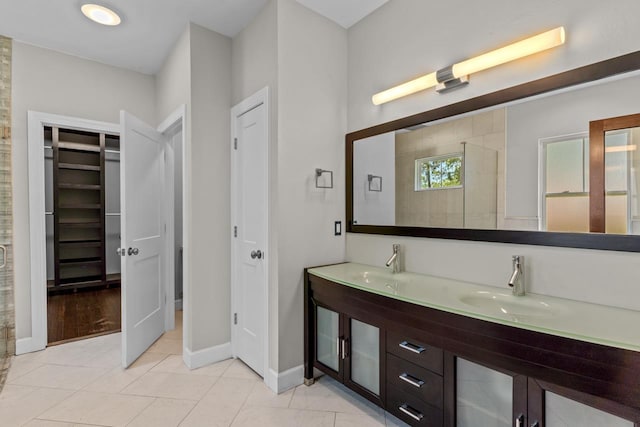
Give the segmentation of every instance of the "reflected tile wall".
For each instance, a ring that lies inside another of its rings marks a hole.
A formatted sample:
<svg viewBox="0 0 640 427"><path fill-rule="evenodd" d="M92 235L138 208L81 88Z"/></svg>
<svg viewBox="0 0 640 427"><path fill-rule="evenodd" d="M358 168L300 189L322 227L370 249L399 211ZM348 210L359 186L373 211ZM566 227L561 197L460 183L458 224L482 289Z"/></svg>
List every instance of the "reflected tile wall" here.
<svg viewBox="0 0 640 427"><path fill-rule="evenodd" d="M11 153L11 57L12 43L11 39L0 36L0 244L6 248L6 265L0 271L0 391L4 384L12 355L15 354L15 325L13 287L12 200ZM0 266L3 262L5 254L0 249Z"/></svg>

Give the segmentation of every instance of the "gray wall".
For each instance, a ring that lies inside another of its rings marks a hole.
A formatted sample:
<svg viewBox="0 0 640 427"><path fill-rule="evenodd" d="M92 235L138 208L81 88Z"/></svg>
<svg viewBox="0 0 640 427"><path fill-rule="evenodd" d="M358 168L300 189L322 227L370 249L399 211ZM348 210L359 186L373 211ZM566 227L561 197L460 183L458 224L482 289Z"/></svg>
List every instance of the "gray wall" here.
<svg viewBox="0 0 640 427"><path fill-rule="evenodd" d="M119 121L119 110L124 109L150 123L155 123L155 102L154 77L110 66L14 41L13 46L12 88L13 104L12 130L13 136L14 223L15 243L15 293L17 338L31 337L30 268L27 141L27 110L32 110L115 123Z"/></svg>
<svg viewBox="0 0 640 427"><path fill-rule="evenodd" d="M614 9L608 4L593 0L518 2L509 1L429 3L418 0L390 1L349 30L349 130L356 130L486 93L637 50L640 30L635 18L640 12L640 3L634 0L621 0ZM347 260L382 265L390 253L392 242L404 245L407 270L471 281L504 288L511 268L511 254L527 255L529 288L533 292L640 310L640 292L635 284L640 273L638 254L532 246L349 234L347 238ZM518 39L559 25L566 25L568 42L561 48L474 75L468 87L441 96L430 90L378 107L371 105L371 94L425 73Z"/></svg>

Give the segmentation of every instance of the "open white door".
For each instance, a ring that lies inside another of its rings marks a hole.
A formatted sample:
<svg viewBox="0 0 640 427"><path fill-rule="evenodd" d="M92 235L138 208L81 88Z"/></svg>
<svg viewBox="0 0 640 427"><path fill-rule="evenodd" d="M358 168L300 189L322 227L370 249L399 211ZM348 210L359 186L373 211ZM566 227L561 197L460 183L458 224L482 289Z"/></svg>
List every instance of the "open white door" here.
<svg viewBox="0 0 640 427"><path fill-rule="evenodd" d="M163 135L150 126L125 111L121 111L121 199L122 311L122 361L124 368L132 364L164 331L165 296L163 278L164 218L165 206L163 198L164 192L164 157L165 143Z"/></svg>
<svg viewBox="0 0 640 427"><path fill-rule="evenodd" d="M268 241L267 227L268 223L268 139L266 106L264 100L260 102L250 98L232 109L234 148L232 152L232 216L235 222L235 231L232 243L232 286L234 313L233 339L234 343L234 354L264 378L267 334L266 304L267 300L267 264L265 258L265 251Z"/></svg>

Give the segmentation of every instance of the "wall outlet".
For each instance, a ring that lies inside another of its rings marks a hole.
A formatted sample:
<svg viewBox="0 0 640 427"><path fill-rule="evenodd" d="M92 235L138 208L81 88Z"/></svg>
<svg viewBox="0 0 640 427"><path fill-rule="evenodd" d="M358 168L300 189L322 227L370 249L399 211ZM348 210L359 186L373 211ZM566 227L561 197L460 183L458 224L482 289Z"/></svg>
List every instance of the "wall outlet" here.
<svg viewBox="0 0 640 427"><path fill-rule="evenodd" d="M334 224L334 235L336 236L340 236L342 233L342 228L341 221L335 221Z"/></svg>

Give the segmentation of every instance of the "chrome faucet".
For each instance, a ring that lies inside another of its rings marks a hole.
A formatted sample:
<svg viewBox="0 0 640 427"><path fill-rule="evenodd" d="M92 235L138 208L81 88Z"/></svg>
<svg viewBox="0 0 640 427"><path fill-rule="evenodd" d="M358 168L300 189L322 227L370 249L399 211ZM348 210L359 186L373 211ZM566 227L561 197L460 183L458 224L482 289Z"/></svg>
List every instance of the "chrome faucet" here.
<svg viewBox="0 0 640 427"><path fill-rule="evenodd" d="M393 253L389 259L386 263L386 267L392 267L392 273L398 273L401 271L400 260L400 245L398 244L393 244Z"/></svg>
<svg viewBox="0 0 640 427"><path fill-rule="evenodd" d="M525 296L525 287L524 264L524 256L518 255L514 255L512 258L513 268L513 272L509 281L508 285L513 288L513 295L518 296Z"/></svg>

